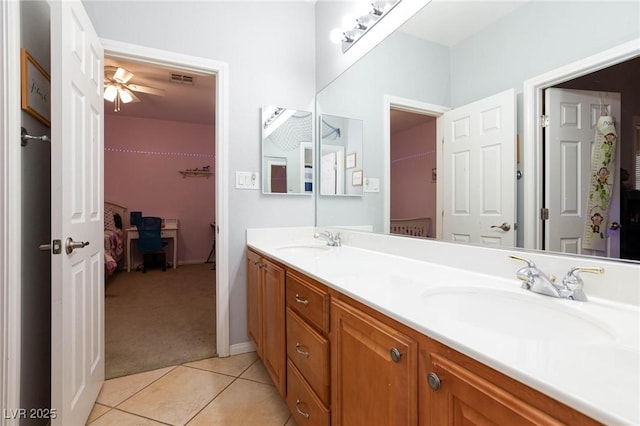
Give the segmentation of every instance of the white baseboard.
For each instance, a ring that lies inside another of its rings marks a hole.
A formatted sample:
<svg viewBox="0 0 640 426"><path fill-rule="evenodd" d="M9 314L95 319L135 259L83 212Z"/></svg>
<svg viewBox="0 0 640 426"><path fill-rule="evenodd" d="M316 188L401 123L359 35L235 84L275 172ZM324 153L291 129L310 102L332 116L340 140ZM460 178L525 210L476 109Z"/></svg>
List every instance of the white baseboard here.
<svg viewBox="0 0 640 426"><path fill-rule="evenodd" d="M250 352L254 352L256 350L255 349L254 345L250 342L245 342L243 343L235 344L230 346L230 356L237 355Z"/></svg>

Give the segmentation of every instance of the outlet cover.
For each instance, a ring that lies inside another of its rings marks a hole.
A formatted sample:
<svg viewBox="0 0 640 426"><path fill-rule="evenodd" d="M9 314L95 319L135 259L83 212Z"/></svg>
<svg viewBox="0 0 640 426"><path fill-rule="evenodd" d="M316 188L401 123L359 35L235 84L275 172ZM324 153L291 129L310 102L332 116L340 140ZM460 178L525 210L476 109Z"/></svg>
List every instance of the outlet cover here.
<svg viewBox="0 0 640 426"><path fill-rule="evenodd" d="M381 190L380 189L379 178L372 178L366 177L364 183L364 192L377 193Z"/></svg>

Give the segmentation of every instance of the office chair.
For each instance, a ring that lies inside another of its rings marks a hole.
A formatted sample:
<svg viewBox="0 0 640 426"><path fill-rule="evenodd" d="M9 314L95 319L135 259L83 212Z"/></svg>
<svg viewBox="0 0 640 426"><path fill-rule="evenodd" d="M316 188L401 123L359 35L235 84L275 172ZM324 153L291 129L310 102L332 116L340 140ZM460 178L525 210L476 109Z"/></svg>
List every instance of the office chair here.
<svg viewBox="0 0 640 426"><path fill-rule="evenodd" d="M138 251L143 254L143 257L151 256L156 257L155 255L162 254L162 270L166 272L166 263L163 248L168 244L162 241L161 234L162 219L158 217L141 217L136 224L139 236L137 243ZM143 273L146 273L146 263L143 259L142 265L138 266L137 270L142 270Z"/></svg>
<svg viewBox="0 0 640 426"><path fill-rule="evenodd" d="M142 217L142 212L140 211L134 211L130 212L130 226L135 226L136 228L139 221Z"/></svg>

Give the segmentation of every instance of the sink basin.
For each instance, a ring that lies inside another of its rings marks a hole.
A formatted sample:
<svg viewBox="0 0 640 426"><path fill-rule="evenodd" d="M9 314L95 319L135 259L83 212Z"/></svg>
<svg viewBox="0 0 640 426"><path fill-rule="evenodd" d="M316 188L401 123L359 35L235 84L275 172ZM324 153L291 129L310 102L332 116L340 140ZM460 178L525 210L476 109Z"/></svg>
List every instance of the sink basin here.
<svg viewBox="0 0 640 426"><path fill-rule="evenodd" d="M462 325L470 330L479 329L502 335L537 341L559 341L566 342L575 341L582 344L608 341L615 338L615 332L597 319L559 303L549 303L539 298L548 296L524 294L497 289L466 287L459 287L448 289L434 289L423 293L422 300L426 314L443 323Z"/></svg>
<svg viewBox="0 0 640 426"><path fill-rule="evenodd" d="M308 245L293 245L280 247L277 249L279 252L283 252L295 254L319 254L327 252L333 248L333 247L325 245L314 245L310 244Z"/></svg>

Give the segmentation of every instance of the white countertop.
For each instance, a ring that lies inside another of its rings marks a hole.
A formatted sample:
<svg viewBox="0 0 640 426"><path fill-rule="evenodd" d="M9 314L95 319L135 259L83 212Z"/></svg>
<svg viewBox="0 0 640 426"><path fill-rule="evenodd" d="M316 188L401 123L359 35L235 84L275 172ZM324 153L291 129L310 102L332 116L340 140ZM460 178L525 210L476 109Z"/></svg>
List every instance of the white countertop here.
<svg viewBox="0 0 640 426"><path fill-rule="evenodd" d="M308 275L412 328L425 334L606 424L640 424L640 310L634 306L591 297L588 302L564 300L536 294L520 288L520 282L515 278L516 264L512 280L346 245L321 251L281 250L282 246L323 244L311 237L300 240L300 235L293 233L288 241L276 238L265 238L251 232L247 242L250 247ZM540 324L545 322L544 314L555 315L559 312L567 319L581 318L592 322L596 331L589 339L568 332L565 339L561 323L556 327ZM460 306L454 320L443 320L438 308L439 295L457 293L472 294ZM482 297L489 294L494 304L496 295L505 302L498 310L483 311ZM504 318L499 330L483 325ZM520 308L520 301L535 307L529 311Z"/></svg>

